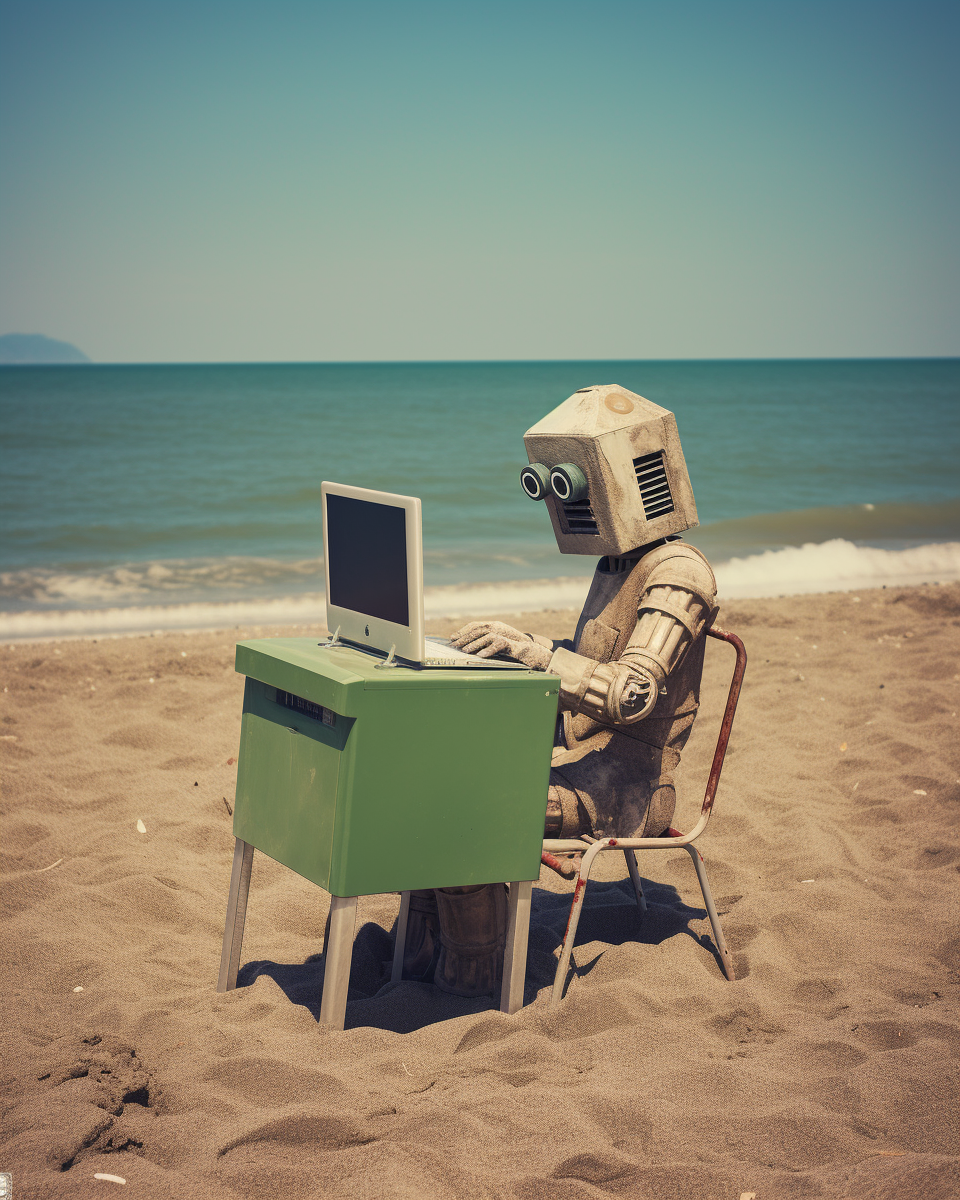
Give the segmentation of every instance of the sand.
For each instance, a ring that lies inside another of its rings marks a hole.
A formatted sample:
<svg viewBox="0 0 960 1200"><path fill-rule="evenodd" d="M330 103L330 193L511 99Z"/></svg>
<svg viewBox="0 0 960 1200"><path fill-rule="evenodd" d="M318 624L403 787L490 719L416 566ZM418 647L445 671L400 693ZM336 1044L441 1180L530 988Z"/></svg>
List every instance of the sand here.
<svg viewBox="0 0 960 1200"><path fill-rule="evenodd" d="M958 978L956 817L960 803L960 584L848 594L729 603L721 622L744 636L751 659L712 826L700 842L739 976L732 984L721 975L689 857L659 852L640 859L651 909L640 924L621 857L610 853L589 890L567 995L558 1011L548 1010L549 988L572 885L546 870L535 890L525 1009L508 1018L490 1002L454 999L425 984L386 982L397 896L362 898L345 1033L317 1027L327 895L261 854L256 856L238 991L214 992L232 852L231 819L242 683L233 670L233 642L258 630L2 646L4 1106L0 1169L13 1172L14 1196L269 1197L579 1198L613 1196L693 1200L954 1197L958 1190L955 1082ZM703 715L686 754L680 826L688 826L699 803L729 667L729 647L710 643ZM523 626L558 635L570 631L573 613L524 617Z"/></svg>

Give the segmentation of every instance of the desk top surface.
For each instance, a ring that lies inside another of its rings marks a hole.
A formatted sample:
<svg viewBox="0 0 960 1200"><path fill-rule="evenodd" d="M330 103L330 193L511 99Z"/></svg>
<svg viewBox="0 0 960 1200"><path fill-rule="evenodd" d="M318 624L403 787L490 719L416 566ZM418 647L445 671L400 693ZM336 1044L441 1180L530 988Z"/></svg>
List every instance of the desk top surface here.
<svg viewBox="0 0 960 1200"><path fill-rule="evenodd" d="M533 687L557 687L557 679L542 672L468 668L457 670L380 667L381 660L354 648L321 646L315 637L286 638L278 637L245 641L237 644L236 659L237 672L347 713L348 695L354 691L464 688L477 689L527 689Z"/></svg>

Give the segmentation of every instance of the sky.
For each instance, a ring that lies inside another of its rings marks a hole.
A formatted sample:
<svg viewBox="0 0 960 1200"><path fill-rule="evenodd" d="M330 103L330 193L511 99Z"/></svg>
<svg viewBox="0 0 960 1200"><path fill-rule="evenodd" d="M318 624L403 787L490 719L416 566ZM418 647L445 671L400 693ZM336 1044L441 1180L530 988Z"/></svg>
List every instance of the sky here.
<svg viewBox="0 0 960 1200"><path fill-rule="evenodd" d="M0 10L0 333L40 333L74 343L96 362L344 361L932 356L960 354L958 4L872 0L645 0L432 2L289 0L3 0Z"/></svg>

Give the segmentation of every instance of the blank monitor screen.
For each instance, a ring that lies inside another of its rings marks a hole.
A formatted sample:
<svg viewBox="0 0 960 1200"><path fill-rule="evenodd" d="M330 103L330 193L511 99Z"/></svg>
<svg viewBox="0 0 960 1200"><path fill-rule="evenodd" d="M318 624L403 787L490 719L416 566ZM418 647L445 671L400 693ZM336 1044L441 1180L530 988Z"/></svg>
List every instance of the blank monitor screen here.
<svg viewBox="0 0 960 1200"><path fill-rule="evenodd" d="M406 527L406 514L403 508L328 493L326 497L327 513L327 540L325 548L329 571L330 601L333 605L404 626L409 626Z"/></svg>

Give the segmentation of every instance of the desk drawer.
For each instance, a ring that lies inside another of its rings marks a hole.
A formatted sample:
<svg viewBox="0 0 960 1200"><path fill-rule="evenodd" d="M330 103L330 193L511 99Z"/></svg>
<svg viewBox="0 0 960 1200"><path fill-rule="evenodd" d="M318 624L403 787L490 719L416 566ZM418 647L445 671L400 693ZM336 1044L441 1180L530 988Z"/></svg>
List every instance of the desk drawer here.
<svg viewBox="0 0 960 1200"><path fill-rule="evenodd" d="M248 678L245 692L233 834L327 890L329 885L341 752L351 721L339 717L330 725L308 711L302 712L275 699L275 690Z"/></svg>

